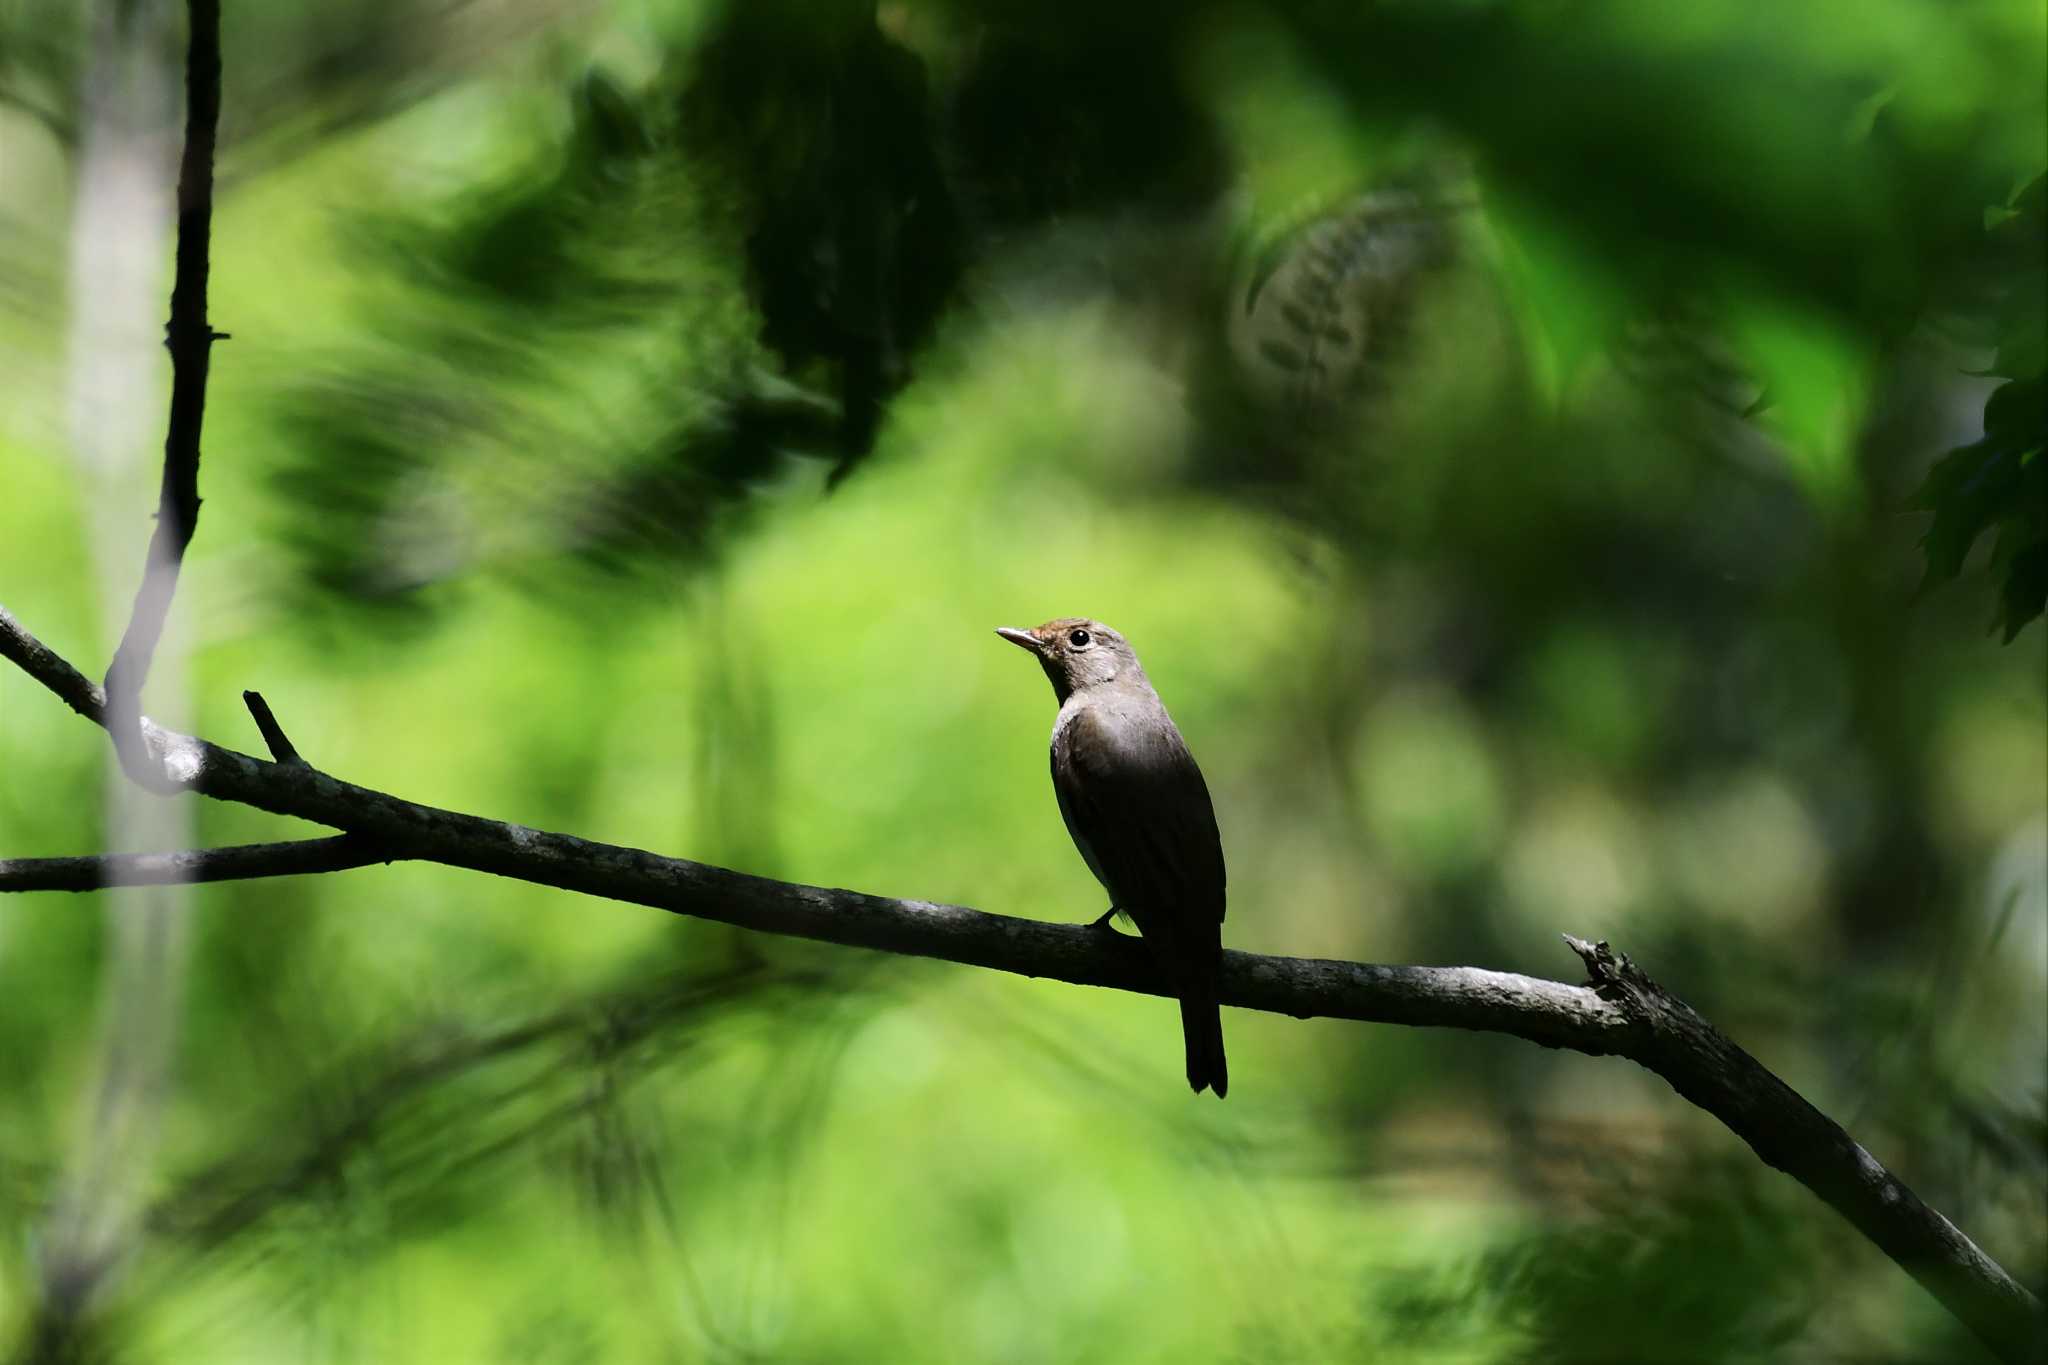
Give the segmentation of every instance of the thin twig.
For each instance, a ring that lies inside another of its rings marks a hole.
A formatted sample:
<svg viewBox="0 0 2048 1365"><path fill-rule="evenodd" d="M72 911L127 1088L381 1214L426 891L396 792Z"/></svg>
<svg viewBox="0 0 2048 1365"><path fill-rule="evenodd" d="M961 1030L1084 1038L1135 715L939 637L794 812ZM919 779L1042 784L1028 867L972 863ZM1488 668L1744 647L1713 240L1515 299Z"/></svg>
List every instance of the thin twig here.
<svg viewBox="0 0 2048 1365"><path fill-rule="evenodd" d="M282 763L302 763L303 761L276 719L272 710L260 693L252 690L245 690L242 697L275 761Z"/></svg>
<svg viewBox="0 0 2048 1365"><path fill-rule="evenodd" d="M1849 1219L2011 1365L2039 1361L2044 1341L2040 1305L2028 1291L1816 1109L1688 1008L1602 946L1573 940L1595 982L1582 986L1475 968L1380 965L1224 952L1219 993L1222 1004L1287 1014L1500 1032L1548 1046L1633 1059L1744 1138L1764 1160L1793 1176ZM341 781L303 764L272 764L143 722L142 732L165 777L201 794L322 823L374 839L393 856L430 861L778 934L1140 993L1171 994L1139 943L1084 926L1022 919L953 906L791 883L421 805ZM89 717L97 700L89 683L0 609L0 651Z"/></svg>
<svg viewBox="0 0 2048 1365"><path fill-rule="evenodd" d="M347 834L326 838L157 853L110 854L32 859L0 859L0 892L54 891L83 892L109 887L216 882L332 872L393 861L391 854L371 841Z"/></svg>
<svg viewBox="0 0 2048 1365"><path fill-rule="evenodd" d="M196 527L200 506L198 472L211 344L221 336L209 326L207 304L214 159L220 108L221 69L218 0L188 0L189 34L186 65L187 121L177 189L178 223L175 274L165 341L173 363L173 382L157 518L130 618L105 678L110 734L125 773L140 785L161 792L169 790L143 754L140 730L140 695L174 597L184 554Z"/></svg>

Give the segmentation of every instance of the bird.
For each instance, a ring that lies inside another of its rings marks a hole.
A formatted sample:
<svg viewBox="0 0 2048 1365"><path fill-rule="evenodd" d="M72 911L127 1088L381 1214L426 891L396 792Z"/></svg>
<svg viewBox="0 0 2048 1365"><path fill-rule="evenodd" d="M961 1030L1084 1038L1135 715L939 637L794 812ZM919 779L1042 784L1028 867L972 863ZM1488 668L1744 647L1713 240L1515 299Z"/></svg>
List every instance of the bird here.
<svg viewBox="0 0 2048 1365"><path fill-rule="evenodd" d="M1119 913L1135 925L1180 1002L1188 1083L1197 1094L1208 1087L1219 1099L1227 1094L1228 1077L1219 1006L1221 930L1226 908L1226 867L1213 807L1202 772L1128 642L1119 632L1091 618L1054 618L1034 629L998 628L997 635L1035 655L1052 685L1060 707L1051 738L1051 773L1058 806L1076 848L1113 903L1094 926L1113 933L1112 921Z"/></svg>

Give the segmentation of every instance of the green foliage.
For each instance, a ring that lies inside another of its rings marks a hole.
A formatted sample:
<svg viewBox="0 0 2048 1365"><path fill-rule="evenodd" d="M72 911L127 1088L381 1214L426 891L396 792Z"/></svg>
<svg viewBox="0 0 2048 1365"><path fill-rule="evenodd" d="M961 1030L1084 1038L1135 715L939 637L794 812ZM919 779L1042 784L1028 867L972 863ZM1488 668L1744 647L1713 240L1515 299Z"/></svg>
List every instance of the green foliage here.
<svg viewBox="0 0 2048 1365"><path fill-rule="evenodd" d="M2041 177L2015 198L2012 212L1989 231L2008 267L1995 326L1996 357L1987 373L2004 379L1985 400L1982 438L1951 451L1931 469L1913 501L1935 515L1923 541L1928 565L1922 589L1958 577L1973 546L1987 533L1996 533L1988 570L2002 582L1996 620L2008 643L2048 605L2048 348L2044 348L2044 319L2048 319L2048 177Z"/></svg>
<svg viewBox="0 0 2048 1365"><path fill-rule="evenodd" d="M190 645L190 728L247 747L239 690L257 685L321 768L419 799L772 875L1079 921L1103 908L1046 789L1044 681L989 629L1085 611L1130 635L1205 767L1231 863L1231 948L1572 974L1558 931L1612 938L1830 1113L2030 1285L2048 1284L2040 997L2048 978L2048 753L2040 609L2043 111L2038 4L1823 0L1811 5L1006 3L437 4L233 6L212 307L219 326L199 535L167 648ZM1156 1001L825 950L424 866L194 890L191 957L134 1254L96 1302L89 1338L108 1359L1516 1360L1968 1360L1974 1348L1913 1284L1824 1208L1633 1068L1484 1037L1229 1014L1231 1100L1190 1107L1169 1009ZM95 262L69 239L88 27L75 6L0 6L0 311L0 600L85 668L126 605L133 565L92 562L89 497L61 439ZM97 1058L112 899L0 903L0 1346L26 1331ZM81 721L0 670L0 857L101 847L102 748ZM296 834L259 812L201 805L208 844Z"/></svg>

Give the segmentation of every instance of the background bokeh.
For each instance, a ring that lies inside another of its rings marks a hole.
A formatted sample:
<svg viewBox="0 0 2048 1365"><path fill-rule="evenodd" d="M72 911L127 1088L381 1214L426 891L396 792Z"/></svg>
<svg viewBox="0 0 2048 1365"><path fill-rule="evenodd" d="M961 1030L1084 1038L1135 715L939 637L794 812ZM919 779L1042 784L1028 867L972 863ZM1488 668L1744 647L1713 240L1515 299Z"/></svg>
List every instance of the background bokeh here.
<svg viewBox="0 0 2048 1365"><path fill-rule="evenodd" d="M224 744L257 747L238 693L260 688L316 766L417 800L787 878L1074 921L1103 908L1048 790L1046 683L992 628L1086 613L1130 636L1209 776L1231 870L1229 947L1577 976L1559 931L1612 939L1831 1115L2038 1293L2048 1288L2048 721L2039 599L2048 571L2042 441L2048 19L2035 3L1125 4L387 0L352 6L229 3L212 293L218 327L198 527L149 709ZM86 1360L1971 1361L1980 1349L1903 1272L1652 1075L1507 1039L1227 1012L1231 1099L1190 1099L1170 1004L779 940L441 868L399 866L138 898L24 896L0 904L0 1350ZM0 603L90 674L102 670L147 539L166 380L159 339L178 120L180 7L132 0L12 0L0 20ZM12 669L0 673L0 857L73 854L144 838L108 808L103 738ZM251 810L194 803L187 836L211 844L305 834ZM178 946L120 953L121 925L148 922ZM122 1069L141 1031L164 1065Z"/></svg>

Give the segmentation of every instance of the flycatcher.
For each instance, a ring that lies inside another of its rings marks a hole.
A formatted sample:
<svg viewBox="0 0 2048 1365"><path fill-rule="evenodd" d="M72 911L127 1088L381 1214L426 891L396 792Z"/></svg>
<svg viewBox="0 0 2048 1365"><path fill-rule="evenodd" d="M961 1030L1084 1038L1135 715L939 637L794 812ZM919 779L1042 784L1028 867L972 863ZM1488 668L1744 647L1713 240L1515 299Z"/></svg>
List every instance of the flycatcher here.
<svg viewBox="0 0 2048 1365"><path fill-rule="evenodd" d="M1051 773L1061 815L1078 850L1113 902L1097 924L1106 928L1119 911L1135 924L1180 1000L1188 1082L1196 1092L1211 1087L1219 1098L1227 1093L1227 1072L1218 1001L1221 925L1225 915L1225 865L1209 793L1198 766L1128 643L1117 631L1088 618L1061 618L1029 630L1000 628L997 634L1037 656L1061 704L1051 739Z"/></svg>

